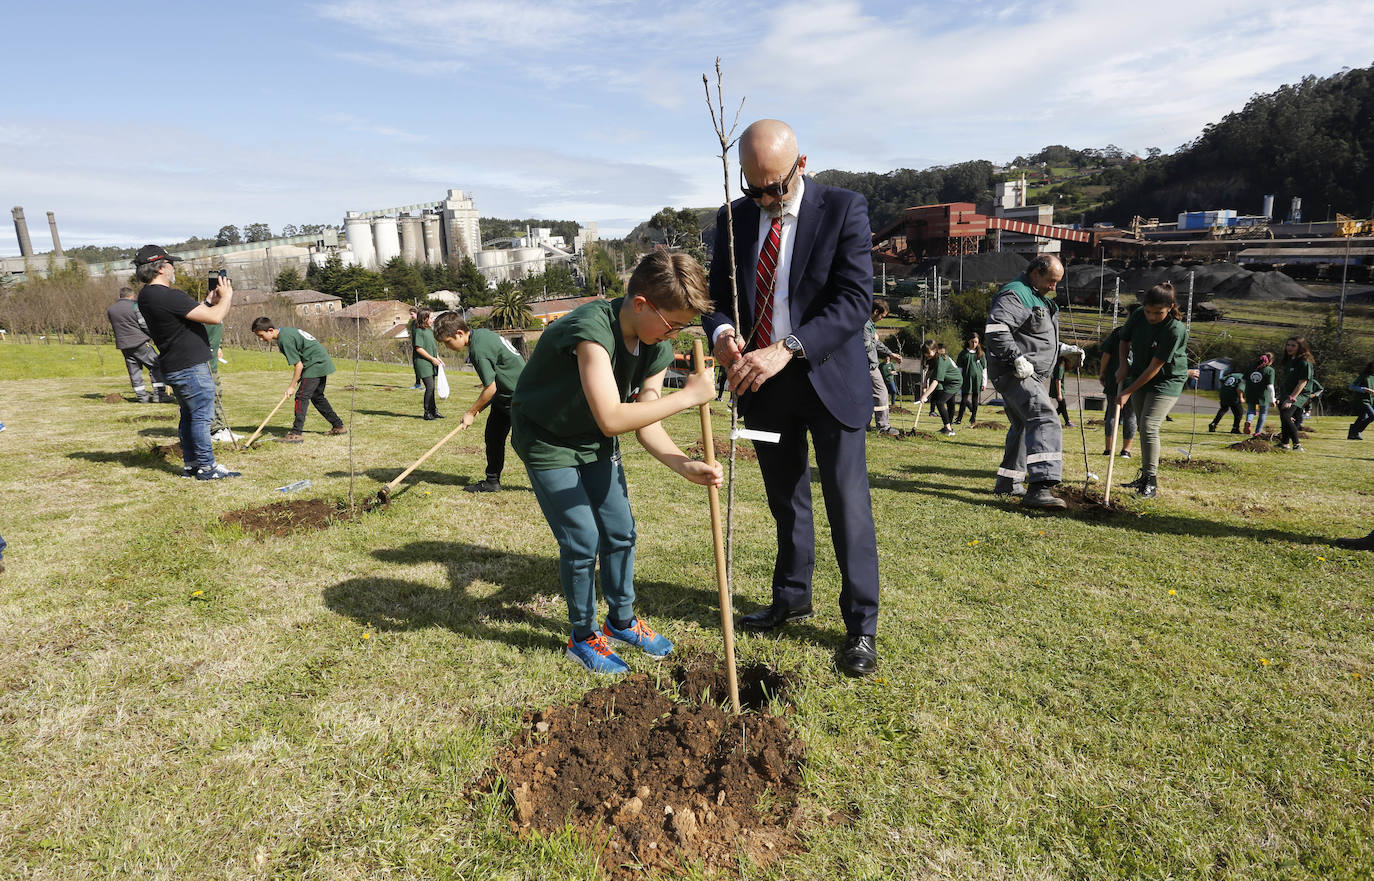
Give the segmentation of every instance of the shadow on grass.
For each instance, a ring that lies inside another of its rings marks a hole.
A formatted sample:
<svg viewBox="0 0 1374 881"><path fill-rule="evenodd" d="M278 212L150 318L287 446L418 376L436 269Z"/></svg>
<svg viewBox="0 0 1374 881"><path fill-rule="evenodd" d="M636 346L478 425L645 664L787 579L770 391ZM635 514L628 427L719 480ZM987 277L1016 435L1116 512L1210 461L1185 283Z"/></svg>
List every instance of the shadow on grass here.
<svg viewBox="0 0 1374 881"><path fill-rule="evenodd" d="M414 485L422 483L434 486L457 487L464 487L484 479L485 473L475 474L467 472L455 473L418 469L407 476L405 481L391 494L393 501L400 497ZM404 470L403 466L391 468L372 468L356 473L381 484L390 483ZM501 493L518 492L531 492L530 487L503 484ZM337 470L328 472L325 476L335 478L348 478L348 471Z"/></svg>
<svg viewBox="0 0 1374 881"><path fill-rule="evenodd" d="M998 498L989 491L985 494L970 498L969 493L977 490L954 491L947 486L926 481L876 477L869 477L872 486L899 491L916 492L973 505L992 506L1029 518L1064 518L1098 523L1115 528L1148 534L1163 534L1198 537L1244 538L1256 541L1282 541L1290 543L1327 546L1331 540L1329 536L1297 533L1281 529L1242 526L1214 520L1166 513L1146 507L1140 517L1114 515L1093 511L1067 512L1048 512L1020 507L1019 502ZM1114 490L1113 495L1129 494L1129 490ZM1072 485L1082 486L1080 481L1071 481Z"/></svg>
<svg viewBox="0 0 1374 881"><path fill-rule="evenodd" d="M437 563L445 567L449 587L441 590L412 580L378 577L356 577L324 589L321 596L329 609L379 631L411 631L437 626L465 635L504 642L518 649L560 650L566 645L569 629L566 603L561 590L556 551L547 556L506 552L459 542L421 541L372 551L380 562L403 565ZM705 629L719 629L718 593L713 583L704 587L636 580L636 609L651 621L667 619L692 620ZM789 636L805 635L837 644L843 636L793 624L786 629ZM469 589L478 580L497 589L485 596L474 596Z"/></svg>
<svg viewBox="0 0 1374 881"><path fill-rule="evenodd" d="M353 411L356 414L387 417L404 418L419 420L423 420L423 412L419 413L405 413L392 410L384 411L360 408ZM419 409L423 410L422 402Z"/></svg>
<svg viewBox="0 0 1374 881"><path fill-rule="evenodd" d="M896 469L912 474L923 475L945 475L971 478L984 481L990 486L995 477L995 472L985 468L960 468L931 465L905 464Z"/></svg>
<svg viewBox="0 0 1374 881"><path fill-rule="evenodd" d="M104 464L116 464L131 468L142 468L160 472L180 474L181 465L177 463L166 463L146 451L132 450L122 451L79 451L66 454L69 458Z"/></svg>

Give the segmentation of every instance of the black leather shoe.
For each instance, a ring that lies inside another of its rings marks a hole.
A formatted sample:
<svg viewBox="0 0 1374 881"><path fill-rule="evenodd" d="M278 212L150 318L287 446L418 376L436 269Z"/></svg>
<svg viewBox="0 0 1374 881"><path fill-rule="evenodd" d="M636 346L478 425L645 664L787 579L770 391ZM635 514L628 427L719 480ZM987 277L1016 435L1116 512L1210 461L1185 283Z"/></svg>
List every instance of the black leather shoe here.
<svg viewBox="0 0 1374 881"><path fill-rule="evenodd" d="M850 635L846 637L839 654L837 665L842 672L850 676L864 676L872 674L876 670L877 656L875 637Z"/></svg>
<svg viewBox="0 0 1374 881"><path fill-rule="evenodd" d="M742 628L755 631L769 631L777 629L789 623L811 618L814 613L810 603L791 609L775 601L768 606L744 616L738 621Z"/></svg>

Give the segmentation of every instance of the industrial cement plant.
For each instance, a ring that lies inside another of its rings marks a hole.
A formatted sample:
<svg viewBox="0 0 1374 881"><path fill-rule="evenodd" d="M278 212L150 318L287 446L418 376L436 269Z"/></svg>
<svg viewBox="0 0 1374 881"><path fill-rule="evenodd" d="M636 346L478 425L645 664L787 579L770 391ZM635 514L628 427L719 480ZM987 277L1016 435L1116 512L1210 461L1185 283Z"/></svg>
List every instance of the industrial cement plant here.
<svg viewBox="0 0 1374 881"><path fill-rule="evenodd" d="M278 273L292 267L303 273L310 264L322 265L336 254L344 265L379 269L398 256L412 264L441 264L470 258L491 284L543 273L551 263L570 262L598 237L595 222L581 228L571 243L546 228L528 229L525 236L484 243L482 239L478 213L471 193L451 188L442 200L387 208L345 212L342 241L336 228L325 228L320 232L217 247L172 251L173 255L206 268L226 268L247 287L269 287ZM0 258L0 276L20 281L29 274L45 275L49 257L35 254L22 206L11 210L21 255ZM90 275L129 273L131 268L127 260L88 264ZM53 211L47 213L53 245L52 260L64 260Z"/></svg>

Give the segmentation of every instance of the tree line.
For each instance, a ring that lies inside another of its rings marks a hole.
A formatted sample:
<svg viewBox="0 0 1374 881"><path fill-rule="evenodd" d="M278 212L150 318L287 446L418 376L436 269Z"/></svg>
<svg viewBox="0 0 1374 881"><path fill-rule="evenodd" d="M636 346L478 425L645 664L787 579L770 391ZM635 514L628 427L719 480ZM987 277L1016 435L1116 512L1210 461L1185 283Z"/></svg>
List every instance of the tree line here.
<svg viewBox="0 0 1374 881"><path fill-rule="evenodd" d="M1309 77L1271 92L1253 96L1241 110L1228 114L1174 153L1141 164L1105 170L1101 182L1111 187L1101 208L1089 213L1089 220L1112 220L1122 224L1135 215L1169 220L1182 211L1232 207L1244 213L1259 213L1264 194L1278 195L1277 205L1286 207L1290 196L1302 197L1305 219L1321 221L1338 212L1357 217L1374 216L1374 66L1340 72L1327 78Z"/></svg>

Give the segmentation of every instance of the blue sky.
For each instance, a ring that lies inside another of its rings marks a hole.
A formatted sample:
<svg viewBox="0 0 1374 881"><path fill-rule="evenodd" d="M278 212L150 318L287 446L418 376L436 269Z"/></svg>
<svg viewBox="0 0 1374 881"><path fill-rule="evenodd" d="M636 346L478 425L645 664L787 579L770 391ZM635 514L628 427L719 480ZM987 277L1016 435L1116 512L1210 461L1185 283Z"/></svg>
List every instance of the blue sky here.
<svg viewBox="0 0 1374 881"><path fill-rule="evenodd" d="M993 3L705 0L684 4L578 0L454 0L349 0L315 3L117 4L55 2L5 6L6 82L0 115L0 256L19 253L7 208L23 205L37 250L50 248L45 212L55 210L64 244L138 244L214 234L221 224L340 222L344 212L437 200L451 187L473 191L482 215L596 220L604 236L620 235L664 205L717 205L723 197L720 166L700 79L721 56L730 99L747 98L742 119L782 117L796 128L811 168L883 171L984 158L1001 162L1051 143L1173 150L1252 95L1301 78L1374 63L1364 27L1365 0L1107 3L1091 0Z"/></svg>

